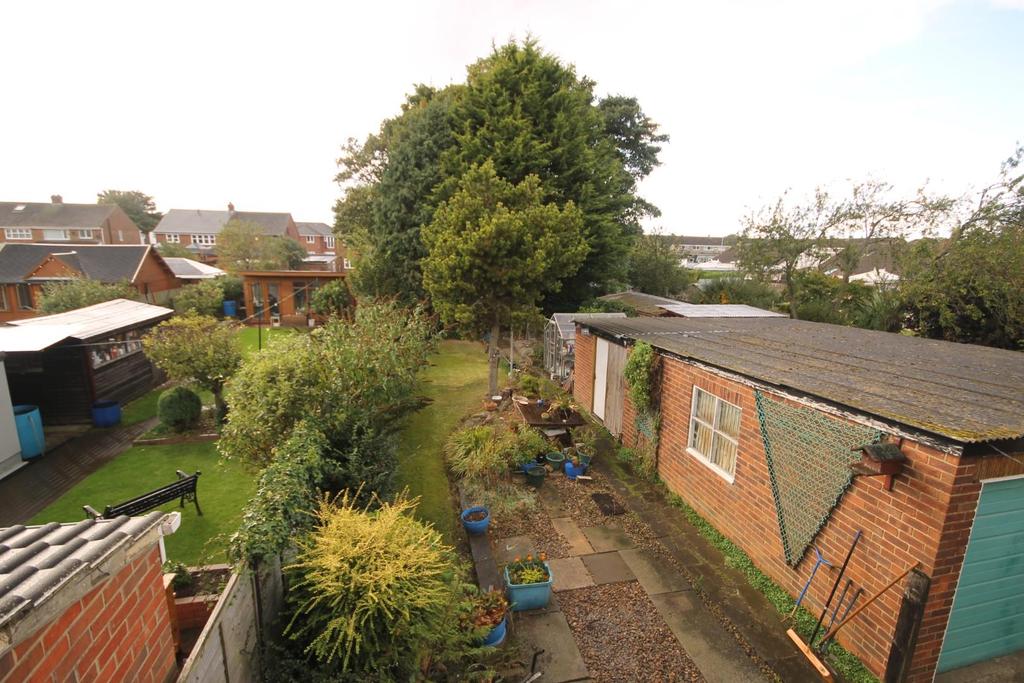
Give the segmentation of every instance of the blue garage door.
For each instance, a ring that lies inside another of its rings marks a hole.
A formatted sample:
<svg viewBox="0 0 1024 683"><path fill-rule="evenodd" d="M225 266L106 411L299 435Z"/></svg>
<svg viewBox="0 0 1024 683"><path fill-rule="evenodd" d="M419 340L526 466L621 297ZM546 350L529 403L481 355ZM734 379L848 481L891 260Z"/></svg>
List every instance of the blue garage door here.
<svg viewBox="0 0 1024 683"><path fill-rule="evenodd" d="M938 671L950 670L1024 649L1024 478L984 482L938 665Z"/></svg>

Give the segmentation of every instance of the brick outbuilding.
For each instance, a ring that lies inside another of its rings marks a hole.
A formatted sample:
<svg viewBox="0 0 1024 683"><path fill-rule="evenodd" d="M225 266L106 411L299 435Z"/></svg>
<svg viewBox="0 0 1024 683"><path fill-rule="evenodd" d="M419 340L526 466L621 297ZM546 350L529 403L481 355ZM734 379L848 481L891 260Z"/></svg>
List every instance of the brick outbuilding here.
<svg viewBox="0 0 1024 683"><path fill-rule="evenodd" d="M665 484L749 555L755 564L795 597L804 586L814 562L815 546L838 567L858 530L863 533L846 574L867 599L914 562L931 584L902 675L896 633L905 582L867 607L836 639L885 680L931 681L937 673L1024 650L1024 440L1024 355L1014 352L780 318L722 319L635 318L580 321L576 336L574 397L628 446L648 449ZM652 345L657 357L652 405L660 421L636 413L621 373L630 351L639 340ZM891 478L866 475L877 467L860 447L882 443L895 445L900 471ZM824 570L811 586L807 603L815 615L827 598L835 576Z"/></svg>

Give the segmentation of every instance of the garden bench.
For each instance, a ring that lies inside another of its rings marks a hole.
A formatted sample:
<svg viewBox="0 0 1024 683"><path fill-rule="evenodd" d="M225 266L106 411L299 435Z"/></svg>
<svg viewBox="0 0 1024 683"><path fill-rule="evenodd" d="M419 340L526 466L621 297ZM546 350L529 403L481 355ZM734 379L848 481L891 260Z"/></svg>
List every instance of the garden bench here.
<svg viewBox="0 0 1024 683"><path fill-rule="evenodd" d="M186 501L194 502L198 514L202 515L197 496L197 482L201 472L197 471L190 476L179 470L175 470L179 480L117 505L107 505L102 515L89 505L84 505L83 508L87 516L93 519L109 519L123 515L133 516L149 511L167 502L179 499L179 506L183 508Z"/></svg>

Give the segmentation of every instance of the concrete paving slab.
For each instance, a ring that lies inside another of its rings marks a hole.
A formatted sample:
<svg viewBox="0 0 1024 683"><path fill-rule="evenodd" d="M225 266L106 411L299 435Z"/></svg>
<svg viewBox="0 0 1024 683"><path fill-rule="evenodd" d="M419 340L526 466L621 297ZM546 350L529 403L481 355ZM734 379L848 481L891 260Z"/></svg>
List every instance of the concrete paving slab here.
<svg viewBox="0 0 1024 683"><path fill-rule="evenodd" d="M633 542L621 528L600 526L582 528L582 531L593 548L597 553L628 549L636 546Z"/></svg>
<svg viewBox="0 0 1024 683"><path fill-rule="evenodd" d="M515 619L514 627L521 640L527 644L523 651L529 659L536 650L545 650L538 658L537 669L543 674L540 680L552 683L564 683L586 679L589 675L564 615L559 612L543 614L530 613L518 613Z"/></svg>
<svg viewBox="0 0 1024 683"><path fill-rule="evenodd" d="M552 517L564 517L568 514L568 510L565 505L563 498L559 490L553 486L546 487L542 486L537 492L537 499L543 509Z"/></svg>
<svg viewBox="0 0 1024 683"><path fill-rule="evenodd" d="M594 581L580 557L569 558L548 560L554 580L552 590L556 592L594 586Z"/></svg>
<svg viewBox="0 0 1024 683"><path fill-rule="evenodd" d="M707 611L699 598L691 590L650 596L651 600L686 652L694 662L709 683L732 683L762 679L761 671L749 658L742 655L732 634L728 633L714 615Z"/></svg>
<svg viewBox="0 0 1024 683"><path fill-rule="evenodd" d="M573 520L569 518L553 518L551 522L556 531L566 539L570 547L570 554L574 556L591 554L595 552L587 538Z"/></svg>
<svg viewBox="0 0 1024 683"><path fill-rule="evenodd" d="M618 552L609 552L585 556L581 559L594 581L598 585L635 580L635 576Z"/></svg>
<svg viewBox="0 0 1024 683"><path fill-rule="evenodd" d="M523 535L502 539L498 539L495 543L494 557L499 569L513 560L517 555L524 558L528 554L537 554L533 539L529 536Z"/></svg>
<svg viewBox="0 0 1024 683"><path fill-rule="evenodd" d="M485 535L468 535L468 537L479 587L484 590L492 588L501 589L504 585L493 556L489 538Z"/></svg>
<svg viewBox="0 0 1024 683"><path fill-rule="evenodd" d="M633 549L620 551L622 558L636 576L641 585L648 594L652 596L663 593L687 590L691 588L686 580L671 563L659 557L648 551L640 549Z"/></svg>

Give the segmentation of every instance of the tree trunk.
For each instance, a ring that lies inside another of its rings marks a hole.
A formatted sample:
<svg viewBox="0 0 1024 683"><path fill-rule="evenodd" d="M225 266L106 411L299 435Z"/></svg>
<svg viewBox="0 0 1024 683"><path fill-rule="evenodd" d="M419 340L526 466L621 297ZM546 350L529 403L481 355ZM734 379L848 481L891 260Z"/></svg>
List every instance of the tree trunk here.
<svg viewBox="0 0 1024 683"><path fill-rule="evenodd" d="M797 311L795 298L796 290L795 284L793 281L793 272L788 268L785 275L785 282L788 298L789 312L791 319L797 319Z"/></svg>
<svg viewBox="0 0 1024 683"><path fill-rule="evenodd" d="M499 338L500 330L499 316L496 311L494 318L490 335L488 352L489 356L489 396L497 395L498 385Z"/></svg>
<svg viewBox="0 0 1024 683"><path fill-rule="evenodd" d="M212 390L214 402L215 417L217 424L222 424L226 417L227 411L227 407L223 397L223 389Z"/></svg>

